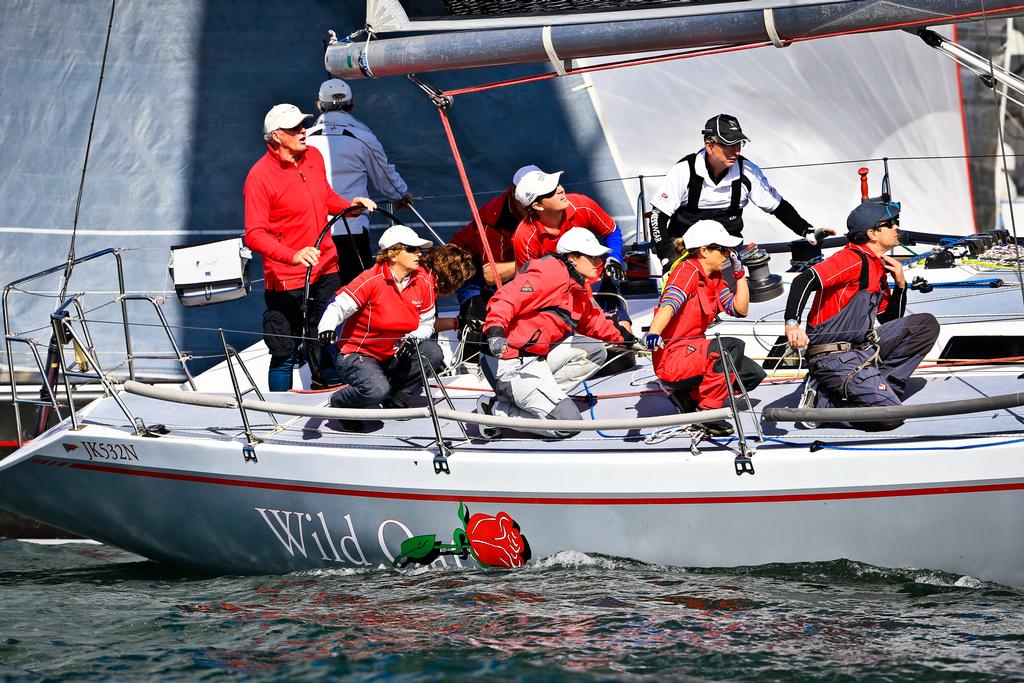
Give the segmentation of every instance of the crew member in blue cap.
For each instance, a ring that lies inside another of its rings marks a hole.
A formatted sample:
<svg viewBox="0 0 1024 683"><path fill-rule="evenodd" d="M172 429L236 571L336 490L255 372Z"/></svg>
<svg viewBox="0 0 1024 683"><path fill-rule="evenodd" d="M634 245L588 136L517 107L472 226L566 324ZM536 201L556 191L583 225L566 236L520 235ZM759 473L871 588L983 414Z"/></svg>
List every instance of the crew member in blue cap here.
<svg viewBox="0 0 1024 683"><path fill-rule="evenodd" d="M704 148L681 159L668 171L659 190L652 200L652 213L649 225L657 253L664 268L674 257L673 241L684 234L688 228L699 220L714 220L722 224L732 236L742 237L744 207L751 202L777 219L799 236L816 245L823 235L835 233L827 228L815 230L771 184L758 166L739 153L749 138L744 134L736 117L728 114L719 114L708 120L702 130Z"/></svg>
<svg viewBox="0 0 1024 683"><path fill-rule="evenodd" d="M847 220L849 244L824 261L810 267L795 278L787 301L785 330L790 348L806 349L811 380L817 383L816 407L899 406L909 378L934 344L939 332L939 323L931 313L917 313L904 317L906 302L906 282L901 263L885 253L898 245L900 203L874 198L863 202L851 212ZM902 425L902 419L869 423L853 423L856 428L870 431L894 429ZM805 332L800 326L800 317L811 291L816 291ZM890 290L888 277L893 277L896 286Z"/></svg>

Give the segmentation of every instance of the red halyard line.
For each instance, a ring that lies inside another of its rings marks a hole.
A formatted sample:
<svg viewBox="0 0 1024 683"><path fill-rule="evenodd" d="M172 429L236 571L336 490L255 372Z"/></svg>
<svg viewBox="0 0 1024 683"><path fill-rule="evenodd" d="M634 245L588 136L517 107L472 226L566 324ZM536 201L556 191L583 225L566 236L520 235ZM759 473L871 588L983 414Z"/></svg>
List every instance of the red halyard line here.
<svg viewBox="0 0 1024 683"><path fill-rule="evenodd" d="M292 484L265 482L163 472L148 471L78 462L70 464L70 468L116 474L229 486L355 497L446 502L509 503L550 505L690 505L825 501L954 494L1024 490L1024 482L996 484L945 486L930 488L900 489L824 493L703 497L584 498L430 494L356 490Z"/></svg>

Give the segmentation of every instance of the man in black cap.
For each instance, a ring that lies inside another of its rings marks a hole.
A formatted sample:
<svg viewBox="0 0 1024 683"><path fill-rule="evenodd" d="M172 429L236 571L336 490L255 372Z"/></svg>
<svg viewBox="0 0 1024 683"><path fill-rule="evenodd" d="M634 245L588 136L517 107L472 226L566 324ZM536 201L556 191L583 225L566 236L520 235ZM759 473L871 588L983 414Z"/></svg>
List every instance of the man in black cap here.
<svg viewBox="0 0 1024 683"><path fill-rule="evenodd" d="M904 317L906 301L906 282L901 263L885 253L898 245L899 203L874 197L863 202L851 212L847 220L849 244L826 260L808 268L794 279L786 308L786 334L790 348L805 348L811 380L817 383L816 407L899 406L909 378L934 344L939 332L939 323L931 313L917 313ZM857 428L870 431L894 429L902 424L902 419L870 423L856 423ZM800 317L811 291L817 291L810 313L806 333L800 326ZM888 277L893 277L896 286L890 290ZM883 324L875 329L876 319Z"/></svg>
<svg viewBox="0 0 1024 683"><path fill-rule="evenodd" d="M722 223L730 234L740 238L743 226L742 210L750 202L774 216L797 234L813 244L824 234L834 234L830 229L815 230L769 182L759 167L741 155L740 150L749 139L745 136L736 117L728 114L720 114L708 120L703 130L704 149L684 157L669 170L659 190L652 201L650 228L658 255L664 266L675 257L673 241L699 220L708 219Z"/></svg>

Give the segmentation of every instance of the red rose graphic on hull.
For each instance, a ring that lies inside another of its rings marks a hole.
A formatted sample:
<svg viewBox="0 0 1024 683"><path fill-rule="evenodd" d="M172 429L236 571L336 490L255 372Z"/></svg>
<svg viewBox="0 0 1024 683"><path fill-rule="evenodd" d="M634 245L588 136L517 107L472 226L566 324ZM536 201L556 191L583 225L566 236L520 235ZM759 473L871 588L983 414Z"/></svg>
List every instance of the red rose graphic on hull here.
<svg viewBox="0 0 1024 683"><path fill-rule="evenodd" d="M507 512L501 511L494 515L478 513L471 516L468 507L460 502L458 516L464 527L455 529L451 545L438 541L435 534L413 536L402 543L400 552L394 561L394 566L403 566L411 562L428 565L442 555L454 555L466 559L470 554L483 567L514 568L523 566L530 558L531 554L528 541L522 534L518 524Z"/></svg>
<svg viewBox="0 0 1024 683"><path fill-rule="evenodd" d="M506 512L500 512L495 516L479 513L472 515L466 524L466 529L471 551L475 559L483 565L509 568L522 567L525 562L525 541L521 534L517 523Z"/></svg>

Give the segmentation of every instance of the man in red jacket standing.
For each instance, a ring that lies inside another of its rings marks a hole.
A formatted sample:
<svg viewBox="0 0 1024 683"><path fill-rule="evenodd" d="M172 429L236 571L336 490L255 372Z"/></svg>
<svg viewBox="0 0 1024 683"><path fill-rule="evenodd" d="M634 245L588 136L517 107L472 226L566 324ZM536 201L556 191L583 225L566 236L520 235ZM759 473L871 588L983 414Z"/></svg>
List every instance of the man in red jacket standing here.
<svg viewBox="0 0 1024 683"><path fill-rule="evenodd" d="M356 197L350 202L337 195L327 182L323 158L318 150L306 147L306 121L312 117L290 104L278 104L269 111L264 120L264 136L267 142L267 152L250 170L244 185L245 215L245 240L248 247L264 257L265 299L267 307L263 321L264 339L271 354L268 382L271 391L286 391L291 388L293 368L300 362L299 348L307 328L315 329L325 302L341 287L337 251L329 238L315 244L329 213L336 214L355 203L373 211L377 206L368 198ZM310 291L306 320L301 319L306 268L311 268ZM322 358L321 367L330 369L334 365ZM313 378L321 383L330 378Z"/></svg>

